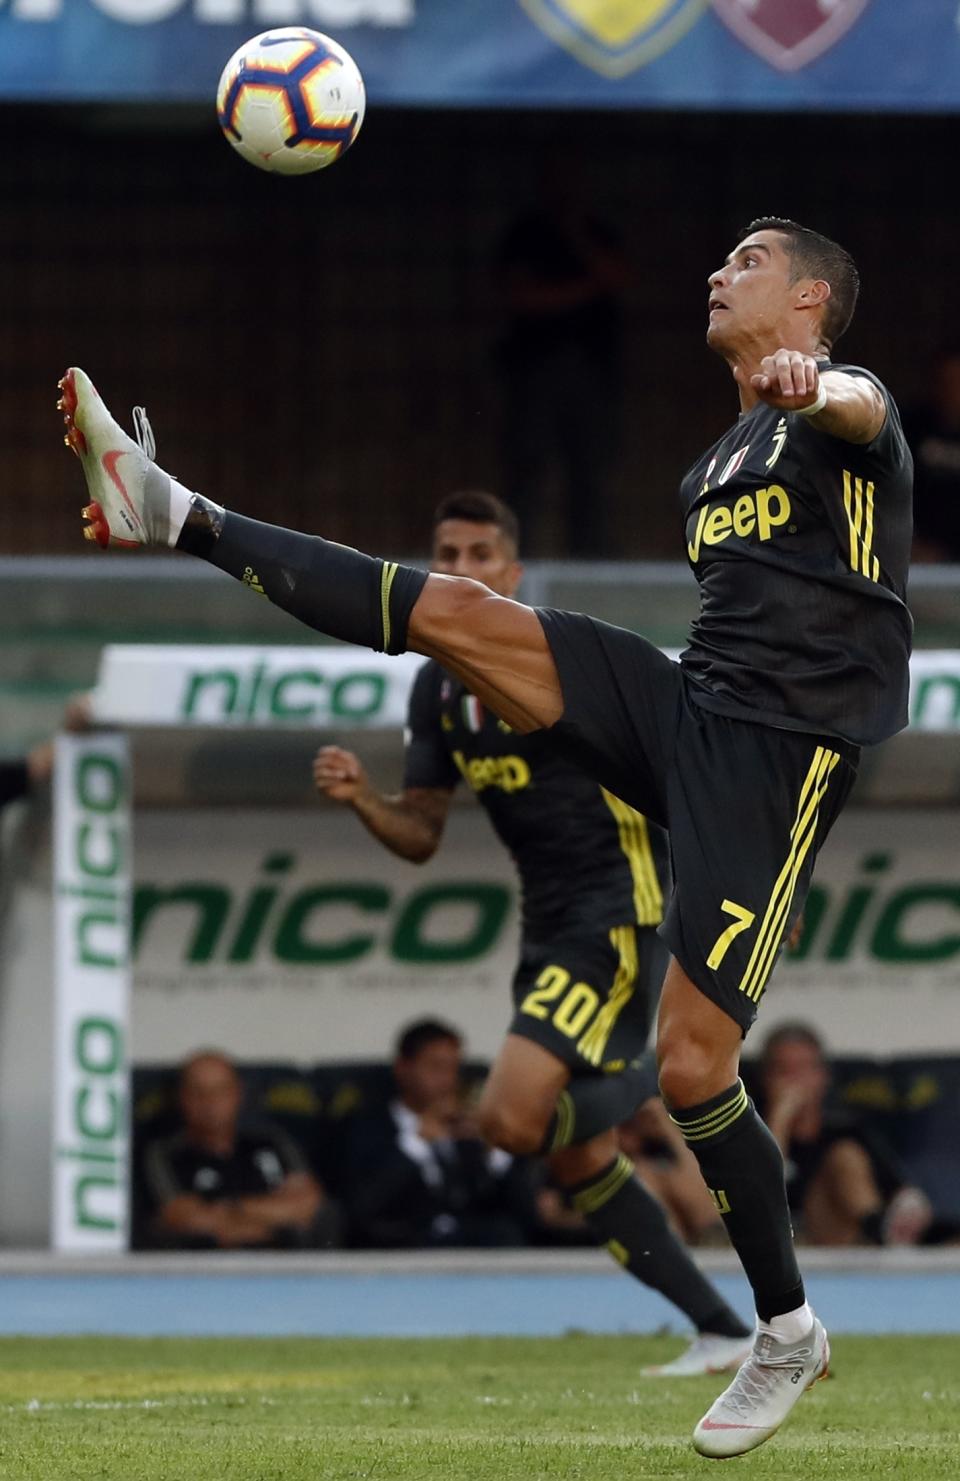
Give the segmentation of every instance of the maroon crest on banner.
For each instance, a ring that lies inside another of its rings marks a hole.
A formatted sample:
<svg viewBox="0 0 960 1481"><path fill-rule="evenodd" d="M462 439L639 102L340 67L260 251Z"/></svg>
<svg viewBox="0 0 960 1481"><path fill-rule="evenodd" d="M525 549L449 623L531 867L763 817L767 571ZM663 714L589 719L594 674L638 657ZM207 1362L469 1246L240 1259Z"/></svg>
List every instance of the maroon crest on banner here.
<svg viewBox="0 0 960 1481"><path fill-rule="evenodd" d="M835 44L860 17L871 0L712 0L713 9L737 37L768 63L785 72L801 69Z"/></svg>

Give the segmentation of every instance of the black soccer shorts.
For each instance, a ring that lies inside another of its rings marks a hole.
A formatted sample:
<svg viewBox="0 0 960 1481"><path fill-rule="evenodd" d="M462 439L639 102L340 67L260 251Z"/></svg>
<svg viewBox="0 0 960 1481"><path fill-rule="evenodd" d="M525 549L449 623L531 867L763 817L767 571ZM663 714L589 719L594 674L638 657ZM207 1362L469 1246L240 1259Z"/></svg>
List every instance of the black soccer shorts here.
<svg viewBox="0 0 960 1481"><path fill-rule="evenodd" d="M630 924L590 929L582 925L568 934L558 934L543 944L524 938L513 983L514 1013L509 1032L535 1041L577 1074L619 1073L640 1060L644 1053L667 962L667 951L654 928ZM650 1094L657 1093L653 1077Z"/></svg>
<svg viewBox="0 0 960 1481"><path fill-rule="evenodd" d="M551 732L565 752L611 792L669 830L674 880L674 891L660 933L672 955L699 989L748 1032L784 941L803 907L817 853L845 802L856 775L858 748L834 739L718 716L699 707L682 669L642 637L585 616L551 610L538 611L559 672L565 711Z"/></svg>

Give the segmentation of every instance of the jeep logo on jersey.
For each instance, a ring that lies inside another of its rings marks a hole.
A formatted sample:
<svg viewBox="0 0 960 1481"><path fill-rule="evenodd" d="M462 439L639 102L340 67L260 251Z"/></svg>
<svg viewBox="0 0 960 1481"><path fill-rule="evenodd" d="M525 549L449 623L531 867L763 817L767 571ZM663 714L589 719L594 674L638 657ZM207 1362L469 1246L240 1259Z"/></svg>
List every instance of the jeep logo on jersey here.
<svg viewBox="0 0 960 1481"><path fill-rule="evenodd" d="M509 794L525 789L531 782L531 773L529 765L521 756L513 755L467 758L460 750L453 752L453 759L473 792L479 793L490 787L495 787Z"/></svg>
<svg viewBox="0 0 960 1481"><path fill-rule="evenodd" d="M702 547L720 545L733 534L744 540L755 534L760 543L771 539L775 531L788 524L792 510L790 500L785 489L776 484L755 492L743 494L731 505L705 503L699 510L693 535L687 546L690 561L695 564L699 558Z"/></svg>
<svg viewBox="0 0 960 1481"><path fill-rule="evenodd" d="M740 40L769 64L783 71L795 71L801 69L838 42L865 10L869 0L711 0L714 10Z"/></svg>
<svg viewBox="0 0 960 1481"><path fill-rule="evenodd" d="M670 49L687 31L706 9L708 0L518 0L528 15L546 34L586 65L607 77L623 77Z"/></svg>

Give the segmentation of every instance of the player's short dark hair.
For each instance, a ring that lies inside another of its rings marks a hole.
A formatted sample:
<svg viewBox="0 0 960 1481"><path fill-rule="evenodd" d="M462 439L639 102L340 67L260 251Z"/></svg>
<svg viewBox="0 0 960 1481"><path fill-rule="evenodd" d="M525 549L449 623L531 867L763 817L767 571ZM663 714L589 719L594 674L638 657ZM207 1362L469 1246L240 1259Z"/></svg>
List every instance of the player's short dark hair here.
<svg viewBox="0 0 960 1481"><path fill-rule="evenodd" d="M453 1042L459 1046L462 1042L462 1037L456 1029L440 1020L425 1018L409 1024L397 1038L395 1053L398 1058L409 1060L415 1058L423 1049L436 1042Z"/></svg>
<svg viewBox="0 0 960 1481"><path fill-rule="evenodd" d="M463 491L449 494L442 499L435 509L433 521L434 531L442 521L454 519L480 524L491 524L499 528L517 551L520 540L519 522L513 510L497 496L484 491Z"/></svg>
<svg viewBox="0 0 960 1481"><path fill-rule="evenodd" d="M826 1061L826 1052L823 1042L817 1033L808 1025L801 1021L783 1023L769 1033L762 1046L760 1058L761 1068L766 1070L775 1051L787 1042L800 1042L817 1052L822 1061Z"/></svg>
<svg viewBox="0 0 960 1481"><path fill-rule="evenodd" d="M787 250L793 266L793 281L805 277L821 279L829 283L832 292L825 306L821 327L822 339L831 348L847 329L853 317L859 295L860 281L858 270L850 253L837 243L818 232L786 218L770 216L753 220L741 234L741 239L757 231L773 230L787 238Z"/></svg>

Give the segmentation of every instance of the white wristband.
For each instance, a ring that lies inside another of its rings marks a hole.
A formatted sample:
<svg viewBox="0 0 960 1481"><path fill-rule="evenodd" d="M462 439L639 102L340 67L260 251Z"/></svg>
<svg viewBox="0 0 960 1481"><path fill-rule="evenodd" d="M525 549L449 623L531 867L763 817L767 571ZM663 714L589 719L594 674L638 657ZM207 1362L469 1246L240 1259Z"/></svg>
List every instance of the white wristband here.
<svg viewBox="0 0 960 1481"><path fill-rule="evenodd" d="M823 410L827 403L827 393L821 381L816 401L807 407L796 409L798 414L804 417L811 417L817 414Z"/></svg>

